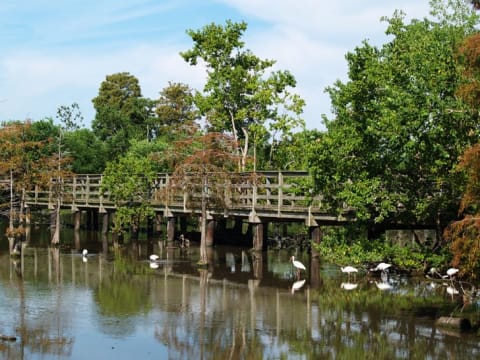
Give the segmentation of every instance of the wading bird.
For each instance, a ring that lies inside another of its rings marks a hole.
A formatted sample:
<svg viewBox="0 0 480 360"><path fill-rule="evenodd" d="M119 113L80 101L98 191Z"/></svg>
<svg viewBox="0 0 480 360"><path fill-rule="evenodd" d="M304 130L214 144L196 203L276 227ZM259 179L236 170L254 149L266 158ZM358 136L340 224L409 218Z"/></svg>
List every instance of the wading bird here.
<svg viewBox="0 0 480 360"><path fill-rule="evenodd" d="M344 273L350 274L353 273L357 273L358 271L358 269L354 267L350 266L345 266L347 267L341 267L341 271Z"/></svg>
<svg viewBox="0 0 480 360"><path fill-rule="evenodd" d="M446 271L446 275L443 276L443 278L450 278L450 279L456 275L459 271L459 269L455 268L450 268Z"/></svg>
<svg viewBox="0 0 480 360"><path fill-rule="evenodd" d="M392 265L387 263L381 262L374 268L369 270L374 271L380 271L384 272L388 270Z"/></svg>
<svg viewBox="0 0 480 360"><path fill-rule="evenodd" d="M290 260L295 268L296 268L297 274L297 276L299 279L301 270L306 271L306 267L299 261L297 259L296 261L294 256L291 256Z"/></svg>
<svg viewBox="0 0 480 360"><path fill-rule="evenodd" d="M358 269L352 266L347 266L345 267L341 267L341 270L343 273L347 273L349 278L350 278L351 274L354 273L356 274L358 271Z"/></svg>
<svg viewBox="0 0 480 360"><path fill-rule="evenodd" d="M82 260L83 262L87 262L88 261L87 257L88 253L88 250L87 249L83 249L82 254Z"/></svg>
<svg viewBox="0 0 480 360"><path fill-rule="evenodd" d="M149 256L150 263L149 264L150 268L155 269L157 269L159 266L159 262L158 264L159 259L160 259L158 255L154 254L153 254Z"/></svg>

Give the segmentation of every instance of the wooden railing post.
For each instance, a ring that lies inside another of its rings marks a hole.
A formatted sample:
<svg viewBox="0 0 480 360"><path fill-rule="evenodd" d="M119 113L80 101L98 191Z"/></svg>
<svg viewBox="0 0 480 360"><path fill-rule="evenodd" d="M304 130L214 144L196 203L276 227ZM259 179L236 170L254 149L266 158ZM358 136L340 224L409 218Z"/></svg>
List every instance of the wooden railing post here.
<svg viewBox="0 0 480 360"><path fill-rule="evenodd" d="M278 174L278 192L277 211L278 215L280 215L282 211L283 201L283 187L284 181L282 172L279 171Z"/></svg>
<svg viewBox="0 0 480 360"><path fill-rule="evenodd" d="M90 197L90 179L89 175L87 175L86 180L86 195L85 193L86 204L88 205Z"/></svg>

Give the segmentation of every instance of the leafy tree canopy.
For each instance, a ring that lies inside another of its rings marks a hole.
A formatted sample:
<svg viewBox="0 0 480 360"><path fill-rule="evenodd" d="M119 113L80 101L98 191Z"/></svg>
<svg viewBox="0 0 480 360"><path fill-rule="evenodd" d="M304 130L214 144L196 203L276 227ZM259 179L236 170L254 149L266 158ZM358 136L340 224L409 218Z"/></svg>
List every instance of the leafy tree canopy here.
<svg viewBox="0 0 480 360"><path fill-rule="evenodd" d="M126 72L109 75L101 84L98 95L92 100L96 112L96 116L92 123L92 129L101 141L105 141L108 149L109 159L114 159L115 157L125 153L128 148L130 139L139 139L147 137L148 125L149 120L152 114L153 102L150 100L142 97L140 85L137 78Z"/></svg>
<svg viewBox="0 0 480 360"><path fill-rule="evenodd" d="M198 30L188 30L187 34L191 37L194 43L193 48L181 53L182 57L191 65L197 65L200 59L206 64L207 72L207 80L202 92L196 92L194 97L195 103L207 122L208 127L211 131L229 133L237 143L236 152L243 157L242 170L246 165L245 161L249 150L249 137L253 138L254 142L268 138L264 135L269 131L290 132L294 129L304 127L304 123L300 116L303 110L304 102L298 95L291 93L290 89L296 87L296 81L293 75L287 71L270 71L276 61L270 60L262 60L250 51L244 49L244 42L240 39L247 28L246 22L235 23L229 20L224 26L213 23Z"/></svg>
<svg viewBox="0 0 480 360"><path fill-rule="evenodd" d="M72 158L71 168L74 173L81 174L91 174L102 173L106 165L106 160L108 157L105 143L99 140L92 130L86 129L79 129L69 132L64 135L65 149L66 153Z"/></svg>
<svg viewBox="0 0 480 360"><path fill-rule="evenodd" d="M199 128L196 122L199 116L193 102L192 91L188 85L177 83L169 83L169 85L160 92L160 98L156 101L155 108L156 117L152 119L153 123L151 127L152 137L157 137L162 136L170 140L178 140L178 138L188 137L195 133Z"/></svg>
<svg viewBox="0 0 480 360"><path fill-rule="evenodd" d="M464 38L475 31L474 26L478 21L476 14L461 1L450 1L446 4L439 0L431 1L433 19L413 20L406 25L402 12L396 12L392 18L383 18L388 24L386 33L393 39L378 49L366 41L346 56L349 68L349 80L345 83L338 81L327 89L332 101L334 119L324 119L328 132L310 153L309 162L318 190L324 194L334 206L344 203L355 208L359 219L371 224L400 220L406 223L438 223L440 213L456 209L459 192L457 177L452 171L458 157L466 147L478 140L478 120L456 94L461 78L461 68L456 60L456 51Z"/></svg>
<svg viewBox="0 0 480 360"><path fill-rule="evenodd" d="M107 194L115 204L117 209L114 221L113 231L117 233L123 233L126 229L130 228L137 231L142 221L143 221L154 214L149 202L149 196L152 190L151 188L156 175L151 162L148 158L134 156L128 153L127 155L108 163L102 179L102 192Z"/></svg>

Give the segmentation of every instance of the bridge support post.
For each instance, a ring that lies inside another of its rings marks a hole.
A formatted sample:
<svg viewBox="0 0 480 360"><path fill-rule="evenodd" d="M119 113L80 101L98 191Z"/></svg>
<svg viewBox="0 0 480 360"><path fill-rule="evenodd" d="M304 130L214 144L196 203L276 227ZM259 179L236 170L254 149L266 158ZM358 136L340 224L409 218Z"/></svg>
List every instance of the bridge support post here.
<svg viewBox="0 0 480 360"><path fill-rule="evenodd" d="M254 251L258 251L260 252L264 250L264 224L260 222L261 223L256 223L252 224L253 245L253 249Z"/></svg>
<svg viewBox="0 0 480 360"><path fill-rule="evenodd" d="M108 232L109 224L109 214L110 213L106 212L102 214L102 228L101 232L102 234L106 234Z"/></svg>
<svg viewBox="0 0 480 360"><path fill-rule="evenodd" d="M174 241L175 233L175 217L172 216L167 218L167 242L172 242Z"/></svg>
<svg viewBox="0 0 480 360"><path fill-rule="evenodd" d="M318 226L313 226L309 227L310 239L314 244L320 244L322 238L322 234L321 227L317 225ZM313 246L312 246L311 250L312 257L319 257L319 255L318 250L317 252Z"/></svg>
<svg viewBox="0 0 480 360"><path fill-rule="evenodd" d="M51 239L54 239L57 227L60 225L58 224L57 223L57 211L55 208L50 211L50 230Z"/></svg>
<svg viewBox="0 0 480 360"><path fill-rule="evenodd" d="M213 246L214 242L215 222L215 221L216 220L207 218L206 240L206 246L209 247Z"/></svg>
<svg viewBox="0 0 480 360"><path fill-rule="evenodd" d="M155 233L160 234L162 231L162 214L158 212L155 215L154 221L155 227Z"/></svg>
<svg viewBox="0 0 480 360"><path fill-rule="evenodd" d="M81 211L76 211L73 213L74 231L77 232L80 230L81 218Z"/></svg>
<svg viewBox="0 0 480 360"><path fill-rule="evenodd" d="M31 224L31 212L29 207L26 207L25 210L25 222L27 226L30 226Z"/></svg>

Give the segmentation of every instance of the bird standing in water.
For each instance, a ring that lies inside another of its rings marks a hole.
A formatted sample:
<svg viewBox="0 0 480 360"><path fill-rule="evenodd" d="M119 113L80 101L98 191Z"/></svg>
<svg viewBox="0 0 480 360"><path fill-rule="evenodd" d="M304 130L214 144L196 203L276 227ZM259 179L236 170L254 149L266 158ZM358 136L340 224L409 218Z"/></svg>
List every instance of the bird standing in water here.
<svg viewBox="0 0 480 360"><path fill-rule="evenodd" d="M290 260L295 268L296 268L297 274L297 278L300 278L300 274L301 270L306 271L306 267L299 261L297 259L296 261L294 256L291 256Z"/></svg>

